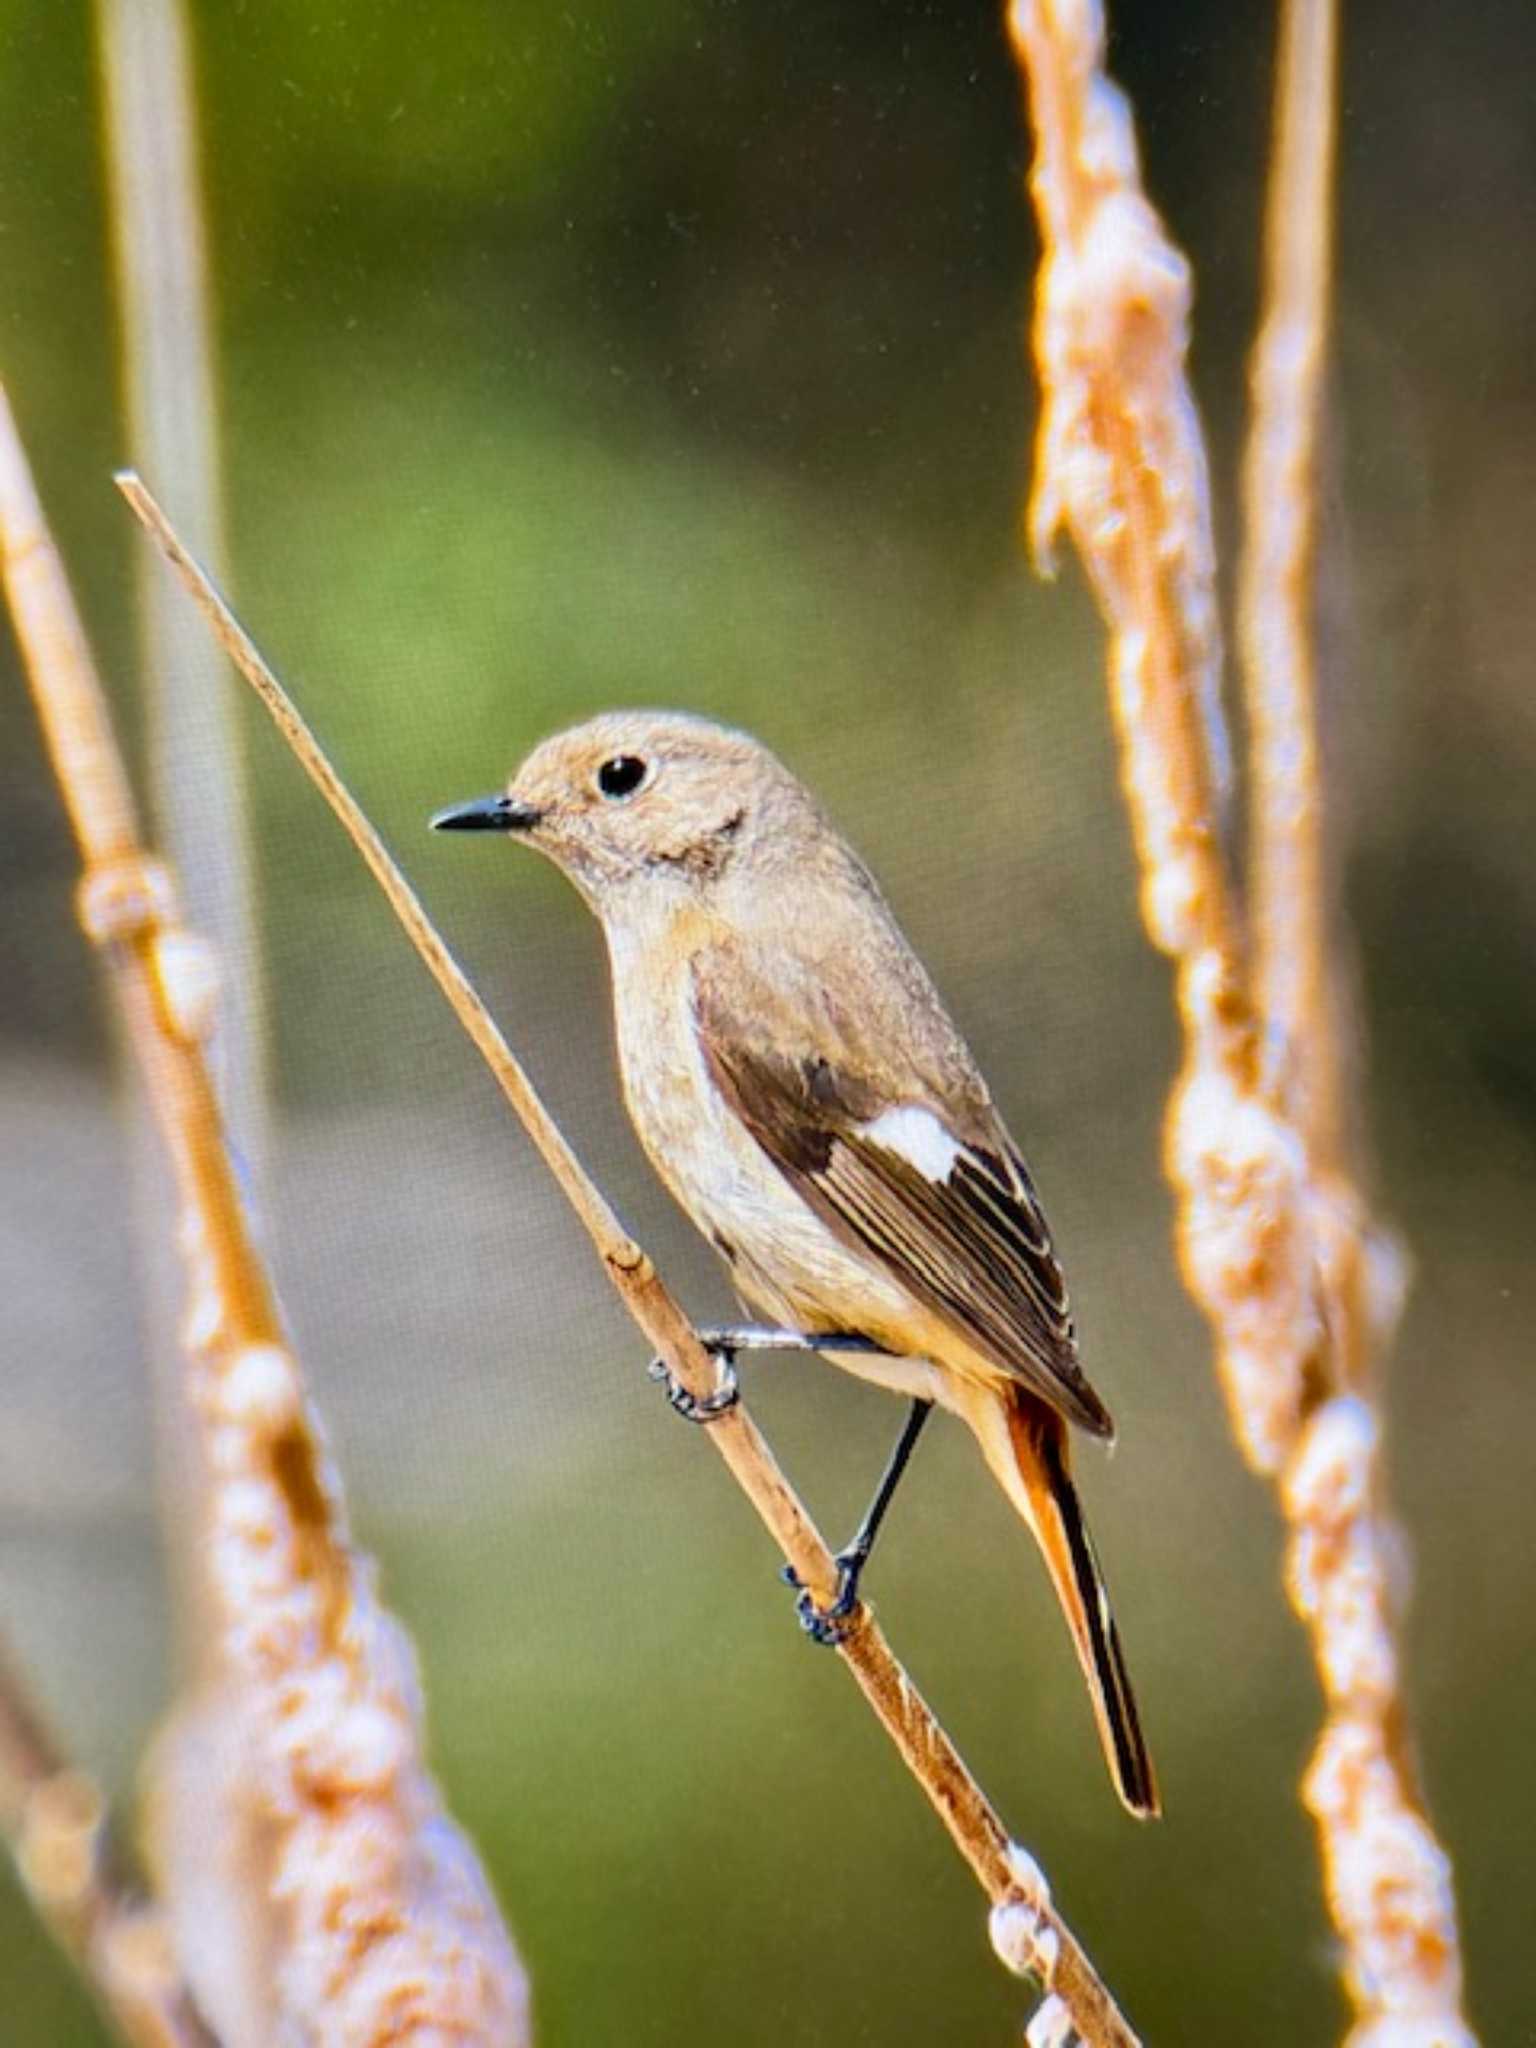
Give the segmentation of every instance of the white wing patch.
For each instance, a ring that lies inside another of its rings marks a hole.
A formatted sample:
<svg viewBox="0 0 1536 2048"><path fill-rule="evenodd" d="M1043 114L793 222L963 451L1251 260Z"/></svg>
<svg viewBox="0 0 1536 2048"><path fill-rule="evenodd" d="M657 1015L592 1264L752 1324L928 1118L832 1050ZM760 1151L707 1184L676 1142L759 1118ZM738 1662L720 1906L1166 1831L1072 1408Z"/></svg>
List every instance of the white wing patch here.
<svg viewBox="0 0 1536 2048"><path fill-rule="evenodd" d="M947 1181L965 1150L936 1114L924 1107L908 1104L891 1107L861 1127L864 1137L903 1158L934 1184Z"/></svg>

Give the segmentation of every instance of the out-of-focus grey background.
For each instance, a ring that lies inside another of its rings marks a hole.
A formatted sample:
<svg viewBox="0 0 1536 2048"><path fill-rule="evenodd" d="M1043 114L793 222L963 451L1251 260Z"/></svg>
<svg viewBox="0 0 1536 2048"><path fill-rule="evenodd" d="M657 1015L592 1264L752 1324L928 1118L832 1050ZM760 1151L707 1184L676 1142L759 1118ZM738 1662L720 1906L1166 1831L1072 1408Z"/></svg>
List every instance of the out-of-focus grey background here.
<svg viewBox="0 0 1536 2048"><path fill-rule="evenodd" d="M927 1444L870 1578L883 1620L1150 2040L1323 2042L1342 2024L1311 1839L1294 1791L1318 1714L1314 1680L1278 1587L1278 1527L1226 1434L1204 1332L1175 1280L1157 1145L1175 1051L1166 974L1139 934L1093 617L1070 565L1054 589L1034 581L1015 541L1034 412L1021 334L1033 257L1016 86L992 6L661 0L648 7L272 0L196 9L237 598L622 1208L701 1315L728 1309L723 1283L647 1175L616 1108L598 934L554 874L502 845L430 838L427 812L490 786L549 727L614 703L678 704L749 724L803 771L871 859L972 1038L1046 1191L1121 1446L1080 1460L1167 1791L1167 1822L1138 1831L1111 1799L1066 1641L1028 1544L952 1427ZM277 1100L266 1219L285 1297L347 1477L354 1518L423 1654L440 1773L485 1853L534 1973L544 2043L1006 2041L1025 2001L990 1958L975 1890L833 1660L800 1642L766 1540L714 1460L645 1382L643 1350L466 1044L293 764L250 725ZM1532 28L1513 9L1366 3L1348 18L1327 608L1334 811L1347 829L1381 1197L1414 1246L1418 1277L1390 1387L1391 1471L1415 1556L1409 1682L1434 1809L1456 1858L1474 2010L1493 2041L1527 2033L1536 1607L1530 1479L1536 893L1531 847L1530 515L1536 430ZM71 922L72 857L8 642L0 637L0 1616L61 1730L122 1796L169 1684L170 1624L133 1229L129 1128L96 979ZM0 0L0 360L128 730L137 734L132 535L106 479L123 452L89 12L72 0ZM1115 8L1113 67L1136 98L1150 185L1198 268L1198 381L1228 536L1268 117L1269 9L1144 1ZM787 1359L751 1367L753 1406L834 1536L851 1524L899 1417L893 1402ZM23 2045L100 2038L7 1878L0 1880L0 2036Z"/></svg>

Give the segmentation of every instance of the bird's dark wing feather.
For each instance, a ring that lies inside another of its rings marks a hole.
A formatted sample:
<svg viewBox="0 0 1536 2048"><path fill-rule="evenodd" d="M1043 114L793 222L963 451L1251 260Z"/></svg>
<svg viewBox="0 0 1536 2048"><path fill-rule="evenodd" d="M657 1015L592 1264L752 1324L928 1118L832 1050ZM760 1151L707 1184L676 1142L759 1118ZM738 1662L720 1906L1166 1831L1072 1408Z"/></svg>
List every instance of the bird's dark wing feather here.
<svg viewBox="0 0 1536 2048"><path fill-rule="evenodd" d="M856 1022L818 981L811 1016L782 987L745 973L738 955L725 973L720 954L704 953L694 965L695 1020L711 1077L755 1140L802 1197L847 1244L872 1256L996 1367L1095 1435L1112 1435L1112 1420L1079 1365L1064 1279L1028 1172L970 1067L959 1105L919 1071L901 1073L903 1055L872 1057ZM884 1112L905 1107L928 1112L954 1144L953 1161L940 1179L870 1129Z"/></svg>

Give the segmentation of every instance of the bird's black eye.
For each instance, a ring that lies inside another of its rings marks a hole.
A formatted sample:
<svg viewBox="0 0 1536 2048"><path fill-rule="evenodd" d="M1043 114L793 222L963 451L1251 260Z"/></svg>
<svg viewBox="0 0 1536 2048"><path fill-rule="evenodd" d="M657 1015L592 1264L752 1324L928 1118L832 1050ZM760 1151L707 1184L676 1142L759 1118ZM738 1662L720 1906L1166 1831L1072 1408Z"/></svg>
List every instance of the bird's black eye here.
<svg viewBox="0 0 1536 2048"><path fill-rule="evenodd" d="M621 754L606 760L597 771L597 787L605 798L617 801L628 797L636 792L645 780L648 772L647 763L636 755Z"/></svg>

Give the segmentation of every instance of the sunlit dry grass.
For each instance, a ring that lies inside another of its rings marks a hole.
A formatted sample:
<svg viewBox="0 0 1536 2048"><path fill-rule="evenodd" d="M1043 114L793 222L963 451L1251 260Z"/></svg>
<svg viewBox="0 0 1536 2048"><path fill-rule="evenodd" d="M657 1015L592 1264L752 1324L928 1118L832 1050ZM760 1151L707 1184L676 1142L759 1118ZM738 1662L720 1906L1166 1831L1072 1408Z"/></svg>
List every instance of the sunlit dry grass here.
<svg viewBox="0 0 1536 2048"><path fill-rule="evenodd" d="M99 683L11 421L0 399L0 528L6 589L52 762L80 848L79 916L105 967L176 1183L186 1298L181 1334L188 1394L207 1478L203 1542L213 1641L202 1646L200 1681L157 1746L150 1823L160 1885L183 1975L219 2038L234 2048L292 2034L358 2048L416 2029L512 2045L528 2037L526 1980L470 1844L445 1814L422 1757L420 1697L409 1640L374 1599L371 1565L349 1541L338 1483L244 1210L205 1054L217 1010L217 979L210 953L182 924L171 872L145 851Z"/></svg>
<svg viewBox="0 0 1536 2048"><path fill-rule="evenodd" d="M1290 1528L1286 1586L1311 1635L1328 1714L1303 1790L1321 1832L1327 1889L1357 2020L1351 2043L1468 2042L1450 1866L1423 1808L1407 1737L1389 1570L1391 1531L1382 1495L1377 1367L1397 1322L1406 1277L1401 1253L1371 1217L1345 1157L1343 1008L1327 929L1313 636L1317 437L1326 350L1335 56L1331 0L1287 0L1283 13L1262 329L1255 359L1241 627L1250 710L1254 851L1245 922L1222 840L1225 766L1207 468L1185 368L1190 296L1189 270L1142 193L1130 109L1103 73L1103 16L1092 0L1017 0L1010 15L1038 137L1032 187L1045 245L1034 332L1043 406L1031 531L1043 556L1060 527L1069 529L1109 624L1112 698L1150 938L1174 961L1185 1057L1167 1124L1167 1169L1179 1199L1179 1245L1187 1283L1211 1321L1233 1426L1250 1464L1274 1480Z"/></svg>

